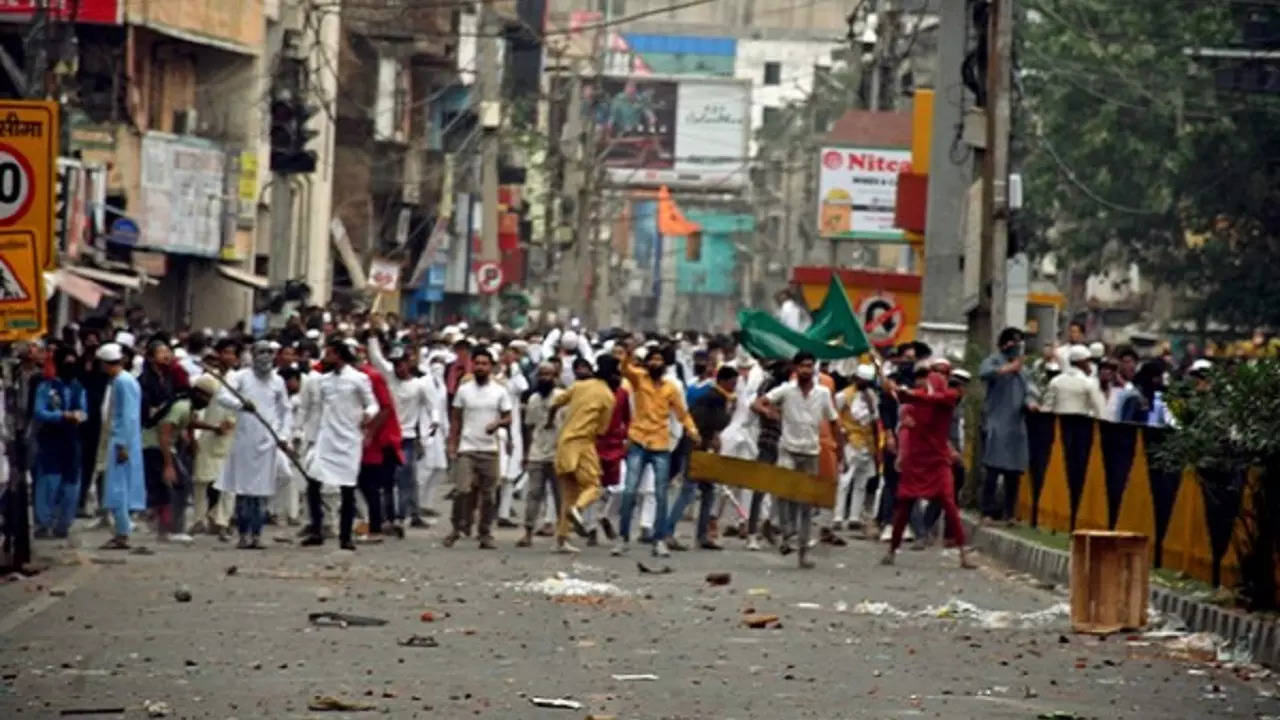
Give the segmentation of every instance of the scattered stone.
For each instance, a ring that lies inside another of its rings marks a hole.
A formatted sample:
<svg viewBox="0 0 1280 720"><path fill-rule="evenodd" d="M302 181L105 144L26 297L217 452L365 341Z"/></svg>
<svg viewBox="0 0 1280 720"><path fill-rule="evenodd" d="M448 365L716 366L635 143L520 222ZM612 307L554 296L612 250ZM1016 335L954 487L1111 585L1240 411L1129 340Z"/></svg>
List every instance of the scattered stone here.
<svg viewBox="0 0 1280 720"><path fill-rule="evenodd" d="M174 599L178 602L185 603L192 601L192 594L189 588L184 585L176 589L173 594Z"/></svg>
<svg viewBox="0 0 1280 720"><path fill-rule="evenodd" d="M714 586L724 586L730 584L731 580L731 574L726 572L713 572L707 574L705 579L708 584Z"/></svg>

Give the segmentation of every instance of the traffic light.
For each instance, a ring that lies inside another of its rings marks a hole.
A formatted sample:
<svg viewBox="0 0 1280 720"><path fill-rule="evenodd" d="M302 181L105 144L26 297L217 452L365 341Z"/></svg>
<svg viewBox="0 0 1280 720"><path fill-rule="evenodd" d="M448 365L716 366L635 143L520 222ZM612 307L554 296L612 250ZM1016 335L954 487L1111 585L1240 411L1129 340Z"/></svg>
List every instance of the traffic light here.
<svg viewBox="0 0 1280 720"><path fill-rule="evenodd" d="M307 127L308 120L317 112L318 108L295 99L279 98L272 102L270 110L271 114L270 137L271 148L270 169L274 172L291 174L315 172L317 156L315 152L305 148L309 141L319 133Z"/></svg>

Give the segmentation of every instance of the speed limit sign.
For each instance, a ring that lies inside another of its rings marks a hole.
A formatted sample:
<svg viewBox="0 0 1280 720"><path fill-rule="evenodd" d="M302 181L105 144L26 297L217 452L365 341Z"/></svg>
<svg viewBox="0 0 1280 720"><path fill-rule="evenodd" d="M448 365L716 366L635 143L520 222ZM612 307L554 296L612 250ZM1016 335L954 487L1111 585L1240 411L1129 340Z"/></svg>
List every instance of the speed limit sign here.
<svg viewBox="0 0 1280 720"><path fill-rule="evenodd" d="M55 184L52 177L56 166L59 131L59 111L57 102L39 101L0 100L0 231L29 233L36 245L37 265L42 270L51 270L57 262L56 241L53 224Z"/></svg>
<svg viewBox="0 0 1280 720"><path fill-rule="evenodd" d="M8 144L0 143L0 227L8 227L20 221L29 210L35 196L34 173L28 159Z"/></svg>

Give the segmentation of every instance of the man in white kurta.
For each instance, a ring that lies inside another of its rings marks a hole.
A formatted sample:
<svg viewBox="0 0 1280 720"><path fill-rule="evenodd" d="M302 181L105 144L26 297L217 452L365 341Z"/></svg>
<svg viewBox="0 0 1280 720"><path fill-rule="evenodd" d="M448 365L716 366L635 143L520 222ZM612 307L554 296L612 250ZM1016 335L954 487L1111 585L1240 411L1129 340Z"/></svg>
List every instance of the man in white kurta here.
<svg viewBox="0 0 1280 720"><path fill-rule="evenodd" d="M353 551L352 528L354 513L354 490L361 463L365 425L379 412L379 404L373 393L370 377L352 366L356 359L353 349L338 338L328 342L325 348L323 361L326 371L314 384L312 397L319 406L317 411L314 440L305 462L309 474L307 498L311 522L310 534L302 543L305 547L322 545L323 507L321 501L321 486L337 487L341 494L339 529L341 549Z"/></svg>
<svg viewBox="0 0 1280 720"><path fill-rule="evenodd" d="M239 547L261 548L260 536L267 499L275 494L278 448L276 438L288 439L290 432L291 413L289 397L284 382L273 368L275 351L266 341L259 341L253 345L251 367L234 371L226 377L227 390L219 396L219 402L239 411L231 450L215 487L222 492L230 492L236 494L236 513L240 536Z"/></svg>

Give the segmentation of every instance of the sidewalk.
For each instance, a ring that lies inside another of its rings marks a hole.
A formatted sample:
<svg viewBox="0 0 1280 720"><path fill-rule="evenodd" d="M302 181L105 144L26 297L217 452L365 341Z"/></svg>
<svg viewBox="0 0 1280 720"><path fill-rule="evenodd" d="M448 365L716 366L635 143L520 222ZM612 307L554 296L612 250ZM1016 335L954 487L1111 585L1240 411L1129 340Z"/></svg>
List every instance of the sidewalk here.
<svg viewBox="0 0 1280 720"><path fill-rule="evenodd" d="M1220 606L1158 583L1153 576L1150 592L1150 605L1154 610L1181 618L1190 632L1211 632L1219 635L1235 646L1248 648L1254 661L1272 668L1280 668L1280 622L1274 619ZM968 534L974 547L983 553L1043 581L1066 586L1070 578L1070 554L1066 549L1069 535L1058 533L1034 539L1027 536L1036 531L1021 527L1011 529L989 526L979 526L976 513L964 512L963 516Z"/></svg>

